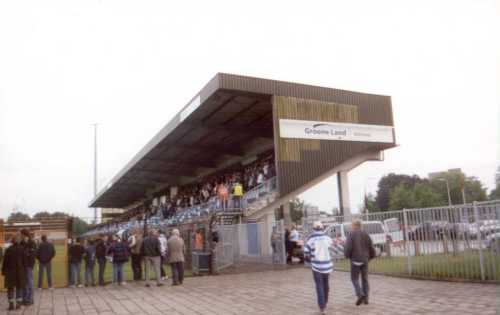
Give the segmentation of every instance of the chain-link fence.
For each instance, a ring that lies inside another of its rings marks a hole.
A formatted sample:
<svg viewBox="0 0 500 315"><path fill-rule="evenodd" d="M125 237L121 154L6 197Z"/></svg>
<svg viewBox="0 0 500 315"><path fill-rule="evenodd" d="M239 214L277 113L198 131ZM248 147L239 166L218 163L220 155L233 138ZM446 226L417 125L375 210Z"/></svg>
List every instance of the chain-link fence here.
<svg viewBox="0 0 500 315"><path fill-rule="evenodd" d="M351 221L355 218L361 219L363 229L370 235L376 250L377 257L370 262L370 271L376 273L438 279L471 280L500 282L500 201L487 202L435 208L415 209L406 209L401 211L383 212L355 215L348 217L335 217L330 220L326 220L327 231L337 244L343 245L351 229ZM348 261L339 256L336 260L336 270L348 270L350 266ZM306 228L311 225L305 224Z"/></svg>

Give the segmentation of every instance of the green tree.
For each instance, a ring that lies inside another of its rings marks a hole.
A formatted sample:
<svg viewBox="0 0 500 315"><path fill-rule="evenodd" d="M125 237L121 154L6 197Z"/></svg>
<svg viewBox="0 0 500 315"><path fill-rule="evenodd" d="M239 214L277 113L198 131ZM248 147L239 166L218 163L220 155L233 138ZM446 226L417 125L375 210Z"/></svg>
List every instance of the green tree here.
<svg viewBox="0 0 500 315"><path fill-rule="evenodd" d="M72 217L73 222L72 225L72 230L74 237L77 237L85 233L89 230L89 224L88 224L83 220L77 217Z"/></svg>
<svg viewBox="0 0 500 315"><path fill-rule="evenodd" d="M400 210L406 208L415 208L416 204L413 191L404 184L400 184L391 192L390 197L389 206L389 210Z"/></svg>
<svg viewBox="0 0 500 315"><path fill-rule="evenodd" d="M415 175L410 176L410 175L390 173L381 178L378 184L378 189L377 194L375 198L379 211L387 211L390 207L390 203L391 195L395 188L402 184L409 188L413 188L416 184L422 182L422 180L419 176Z"/></svg>
<svg viewBox="0 0 500 315"><path fill-rule="evenodd" d="M413 192L414 196L415 206L419 208L435 207L439 206L446 205L446 203L443 199L441 195L433 190L431 186L427 183L420 183L415 185Z"/></svg>
<svg viewBox="0 0 500 315"><path fill-rule="evenodd" d="M495 200L500 199L500 185L497 185L496 188L491 191L489 195L489 199L491 200Z"/></svg>
<svg viewBox="0 0 500 315"><path fill-rule="evenodd" d="M33 215L33 219L34 219L38 220L51 218L51 214L49 212L45 211L40 211L42 212L39 212Z"/></svg>
<svg viewBox="0 0 500 315"><path fill-rule="evenodd" d="M443 172L442 175L437 178L432 179L430 183L434 191L436 191L444 200L448 201L448 196L446 184L446 180L448 182L450 190L450 195L452 204L463 204L463 197L462 190L464 190L466 202L469 203L473 201L483 201L487 199L487 195L486 190L481 182L475 177L468 177L463 172L453 171L449 171L447 172Z"/></svg>
<svg viewBox="0 0 500 315"><path fill-rule="evenodd" d="M17 221L27 221L31 219L31 217L27 214L23 213L19 211L15 211L10 214L7 220L8 222Z"/></svg>
<svg viewBox="0 0 500 315"><path fill-rule="evenodd" d="M370 193L366 195L364 199L364 203L362 211L364 213L368 212L371 213L376 212L380 212L380 208L379 208L377 203L373 194Z"/></svg>
<svg viewBox="0 0 500 315"><path fill-rule="evenodd" d="M291 220L295 223L299 223L301 220L304 214L305 206L306 206L304 201L299 198L294 198L290 203L290 210Z"/></svg>

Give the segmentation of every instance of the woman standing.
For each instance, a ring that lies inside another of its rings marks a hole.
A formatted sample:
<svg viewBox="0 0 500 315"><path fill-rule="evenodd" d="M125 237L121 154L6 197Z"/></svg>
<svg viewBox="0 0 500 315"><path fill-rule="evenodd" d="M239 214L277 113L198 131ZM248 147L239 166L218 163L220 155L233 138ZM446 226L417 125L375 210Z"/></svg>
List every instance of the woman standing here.
<svg viewBox="0 0 500 315"><path fill-rule="evenodd" d="M23 289L26 284L26 274L25 270L26 266L24 250L23 246L20 243L20 235L16 234L11 240L12 244L5 252L2 267L2 274L5 278L4 287L7 288L7 293L9 304L8 310L20 309L23 298Z"/></svg>

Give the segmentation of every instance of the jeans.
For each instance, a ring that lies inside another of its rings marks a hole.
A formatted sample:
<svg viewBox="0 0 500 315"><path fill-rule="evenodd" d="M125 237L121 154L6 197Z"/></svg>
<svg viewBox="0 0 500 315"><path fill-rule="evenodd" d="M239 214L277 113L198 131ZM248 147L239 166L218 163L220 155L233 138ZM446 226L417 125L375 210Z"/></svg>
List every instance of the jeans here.
<svg viewBox="0 0 500 315"><path fill-rule="evenodd" d="M113 283L118 283L118 284L123 282L123 268L124 262L113 262Z"/></svg>
<svg viewBox="0 0 500 315"><path fill-rule="evenodd" d="M160 264L160 268L161 278L167 277L166 276L166 274L164 268L164 264L165 260L164 256L161 256Z"/></svg>
<svg viewBox="0 0 500 315"><path fill-rule="evenodd" d="M91 260L91 261L86 262L85 267L85 285L88 286L93 286L95 285L94 270L95 264L95 260Z"/></svg>
<svg viewBox="0 0 500 315"><path fill-rule="evenodd" d="M181 284L183 283L184 273L184 269L183 262L174 262L170 264L171 266L172 276L173 284Z"/></svg>
<svg viewBox="0 0 500 315"><path fill-rule="evenodd" d="M38 284L38 288L42 288L43 284L43 276L45 270L46 274L48 288L52 288L52 284L51 267L51 262L49 261L50 262L42 263L40 261L39 265Z"/></svg>
<svg viewBox="0 0 500 315"><path fill-rule="evenodd" d="M81 285L80 270L81 266L81 262L72 262L70 265L70 270L71 274L70 281L70 285L74 286L75 285Z"/></svg>
<svg viewBox="0 0 500 315"><path fill-rule="evenodd" d="M233 207L236 209L240 209L241 207L241 196L234 196L233 199Z"/></svg>
<svg viewBox="0 0 500 315"><path fill-rule="evenodd" d="M351 264L351 280L353 284L355 292L358 298L359 297L367 297L369 293L368 272L368 264L366 263L360 266L357 266L352 263ZM360 287L359 281L359 277L361 273L361 285Z"/></svg>
<svg viewBox="0 0 500 315"><path fill-rule="evenodd" d="M8 288L7 292L8 300L9 303L14 303L16 300L18 305L19 304L22 302L23 298L23 289L18 287L10 287L12 288Z"/></svg>
<svg viewBox="0 0 500 315"><path fill-rule="evenodd" d="M314 271L313 272L313 276L315 284L317 296L317 300L319 308L323 310L326 308L328 302L329 288L329 273L322 273Z"/></svg>
<svg viewBox="0 0 500 315"><path fill-rule="evenodd" d="M106 264L106 260L105 258L102 258L98 259L98 281L99 285L103 286L104 284L104 276Z"/></svg>
<svg viewBox="0 0 500 315"><path fill-rule="evenodd" d="M150 280L149 274L150 268L153 266L157 284L160 284L161 270L161 257L159 256L152 257L150 256L146 256L145 259L145 275L146 283L149 284L149 278Z"/></svg>
<svg viewBox="0 0 500 315"><path fill-rule="evenodd" d="M26 285L23 291L23 298L24 302L29 303L33 303L34 301L34 296L33 298L34 292L33 269L32 267L31 267L26 267Z"/></svg>
<svg viewBox="0 0 500 315"><path fill-rule="evenodd" d="M131 261L133 273L133 279L137 281L142 279L142 266L141 264L142 258L141 254L132 254L131 257Z"/></svg>

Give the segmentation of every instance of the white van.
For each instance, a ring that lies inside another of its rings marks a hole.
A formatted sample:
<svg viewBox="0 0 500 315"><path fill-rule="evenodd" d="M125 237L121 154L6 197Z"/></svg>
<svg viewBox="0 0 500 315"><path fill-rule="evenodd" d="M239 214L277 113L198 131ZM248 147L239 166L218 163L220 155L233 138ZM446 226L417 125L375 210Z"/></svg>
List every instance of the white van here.
<svg viewBox="0 0 500 315"><path fill-rule="evenodd" d="M404 241L404 234L402 229L401 228L400 222L398 218L391 218L383 221L387 232L388 233L388 237L390 237L390 241L395 243L399 243Z"/></svg>
<svg viewBox="0 0 500 315"><path fill-rule="evenodd" d="M367 232L370 236L372 240L376 252L376 256L380 256L383 251L384 253L387 240L387 231L385 225L380 221L362 221L362 229ZM351 230L351 222L346 222L344 223L337 223L327 227L326 232L337 244L344 245L348 234Z"/></svg>

